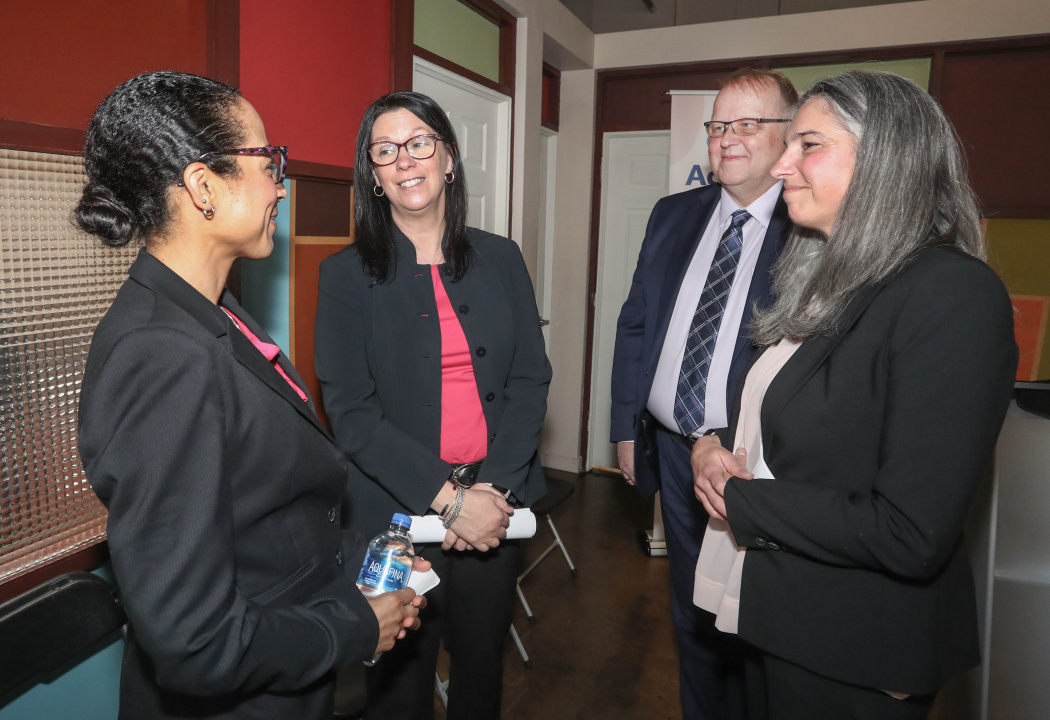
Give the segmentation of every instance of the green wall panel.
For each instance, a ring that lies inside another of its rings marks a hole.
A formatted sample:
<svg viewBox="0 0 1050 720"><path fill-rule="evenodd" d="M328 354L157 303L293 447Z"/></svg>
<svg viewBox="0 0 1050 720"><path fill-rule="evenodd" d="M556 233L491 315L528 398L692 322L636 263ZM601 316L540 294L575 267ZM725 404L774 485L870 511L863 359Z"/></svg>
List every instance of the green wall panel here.
<svg viewBox="0 0 1050 720"><path fill-rule="evenodd" d="M928 89L930 70L930 58L925 58L888 61L874 61L859 63L822 65L776 68L790 79L799 93L803 93L819 80L850 70L862 70L892 72L912 80L924 89Z"/></svg>
<svg viewBox="0 0 1050 720"><path fill-rule="evenodd" d="M414 31L415 44L448 60L454 62L495 82L499 82L499 27L457 0L415 0Z"/></svg>

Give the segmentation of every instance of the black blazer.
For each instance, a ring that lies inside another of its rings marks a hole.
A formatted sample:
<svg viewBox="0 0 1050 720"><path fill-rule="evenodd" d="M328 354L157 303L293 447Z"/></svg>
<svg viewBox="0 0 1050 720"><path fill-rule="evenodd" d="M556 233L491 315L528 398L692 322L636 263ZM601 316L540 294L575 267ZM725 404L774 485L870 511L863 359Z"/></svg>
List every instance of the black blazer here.
<svg viewBox="0 0 1050 720"><path fill-rule="evenodd" d="M847 307L835 337L812 337L802 344L769 385L761 410L764 456L776 480L729 480L725 494L728 520L737 543L748 548L742 576L739 634L757 647L827 677L862 686L915 694L934 693L949 676L980 662L974 584L963 540L963 522L979 481L986 474L1012 392L1017 359L1010 300L999 278L982 262L951 249L929 249L888 281L861 290ZM735 435L736 407L730 437Z"/></svg>
<svg viewBox="0 0 1050 720"><path fill-rule="evenodd" d="M353 525L367 536L384 528L394 511L424 515L452 468L440 458L441 378L441 337L430 267L416 264L415 248L400 231L396 231L398 255L395 275L385 283L376 284L367 273L353 245L322 262L315 334L315 363L326 410L339 445L371 480L352 484ZM444 286L472 350L473 365L489 436L488 452L478 478L510 489L519 503L529 505L546 492L537 450L551 373L545 350L531 281L517 245L508 239L468 227L473 256L470 268L459 282L451 282L449 266L441 267Z"/></svg>
<svg viewBox="0 0 1050 720"><path fill-rule="evenodd" d="M333 710L333 667L369 657L378 642L378 622L355 584L364 546L342 530L349 464L318 421L311 403L304 403L222 311L154 257L143 250L94 335L79 399L80 451L89 482L109 511L107 530L112 563L130 620L121 679L121 718L330 718ZM262 339L270 340L226 292L221 300ZM296 371L281 355L281 367L303 387Z"/></svg>
<svg viewBox="0 0 1050 720"><path fill-rule="evenodd" d="M618 319L612 373L612 400L611 441L635 441L635 463L636 485L643 495L650 496L659 490L658 460L654 439L643 423L653 380L673 310L688 267L720 198L721 186L715 184L663 197L652 210L629 292ZM791 226L782 196L775 206L749 288L726 388L727 407L731 407L737 386L755 351L747 330L755 303L766 304L771 286L771 269L783 247Z"/></svg>

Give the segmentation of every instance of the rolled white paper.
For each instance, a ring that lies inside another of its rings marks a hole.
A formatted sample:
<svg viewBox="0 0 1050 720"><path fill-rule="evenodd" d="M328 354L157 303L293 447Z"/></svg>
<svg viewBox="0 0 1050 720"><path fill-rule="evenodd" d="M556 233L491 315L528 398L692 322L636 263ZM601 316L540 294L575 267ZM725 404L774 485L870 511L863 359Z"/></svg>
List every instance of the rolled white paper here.
<svg viewBox="0 0 1050 720"><path fill-rule="evenodd" d="M442 524L442 518L437 515L429 515L425 516L412 516L412 524L408 534L413 544L430 543L441 543L444 539L446 530ZM536 530L536 517L529 508L518 508L510 518L510 523L507 529L507 539L522 539L534 537Z"/></svg>

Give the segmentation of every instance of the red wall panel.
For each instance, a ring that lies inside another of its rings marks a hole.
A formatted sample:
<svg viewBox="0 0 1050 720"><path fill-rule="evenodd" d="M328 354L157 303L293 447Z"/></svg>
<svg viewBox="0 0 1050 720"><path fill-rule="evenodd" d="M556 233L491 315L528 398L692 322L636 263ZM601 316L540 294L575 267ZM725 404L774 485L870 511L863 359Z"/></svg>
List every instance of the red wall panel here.
<svg viewBox="0 0 1050 720"><path fill-rule="evenodd" d="M390 0L313 0L307 3L289 3L284 0L253 0L241 3L240 55L241 91L262 115L270 142L290 146L289 155L295 159L350 167L353 163L355 138L363 112L374 99L388 91L390 58Z"/></svg>
<svg viewBox="0 0 1050 720"><path fill-rule="evenodd" d="M205 75L207 0L34 0L30 2L4 3L2 23L6 29L0 48L0 118L83 130L102 98L121 82L144 71L171 69Z"/></svg>

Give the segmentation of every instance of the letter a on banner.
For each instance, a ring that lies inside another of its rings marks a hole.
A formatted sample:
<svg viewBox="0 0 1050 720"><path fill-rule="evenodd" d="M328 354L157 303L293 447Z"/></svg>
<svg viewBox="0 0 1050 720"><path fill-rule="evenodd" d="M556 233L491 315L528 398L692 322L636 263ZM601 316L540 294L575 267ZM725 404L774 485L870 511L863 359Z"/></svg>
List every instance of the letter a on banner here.
<svg viewBox="0 0 1050 720"><path fill-rule="evenodd" d="M717 91L686 91L670 90L672 105L671 114L669 194L704 186L712 182L708 146L708 136L702 124L710 119Z"/></svg>

